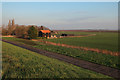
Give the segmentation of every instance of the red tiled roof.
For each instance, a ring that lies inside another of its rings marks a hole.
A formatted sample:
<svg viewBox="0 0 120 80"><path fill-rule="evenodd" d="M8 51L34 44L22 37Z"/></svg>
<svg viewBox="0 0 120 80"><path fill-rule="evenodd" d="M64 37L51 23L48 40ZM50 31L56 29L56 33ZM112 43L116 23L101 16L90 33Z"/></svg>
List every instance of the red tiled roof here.
<svg viewBox="0 0 120 80"><path fill-rule="evenodd" d="M50 33L52 31L48 30L39 30L43 33Z"/></svg>

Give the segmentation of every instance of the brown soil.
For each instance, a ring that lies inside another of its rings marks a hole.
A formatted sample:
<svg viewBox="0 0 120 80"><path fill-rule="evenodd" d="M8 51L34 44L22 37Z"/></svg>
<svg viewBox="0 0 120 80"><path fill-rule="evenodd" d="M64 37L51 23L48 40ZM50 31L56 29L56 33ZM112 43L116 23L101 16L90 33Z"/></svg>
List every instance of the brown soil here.
<svg viewBox="0 0 120 80"><path fill-rule="evenodd" d="M6 36L1 36L4 37L13 37L15 36L8 35Z"/></svg>
<svg viewBox="0 0 120 80"><path fill-rule="evenodd" d="M78 46L74 46L65 44L55 43L47 41L40 40L32 39L32 41L37 41L44 42L44 43L53 45L57 46L61 46L69 48L74 48L81 49L87 51L93 51L98 53L109 54L113 56L120 56L120 52L114 52L106 50L103 50L95 48L82 47ZM88 34L90 35L82 36L67 36L70 37L82 37L95 36L97 34ZM7 36L1 36L4 37L15 37L10 35L9 35ZM61 37L64 38L66 37Z"/></svg>
<svg viewBox="0 0 120 80"><path fill-rule="evenodd" d="M64 44L56 43L48 41L38 40L33 39L35 40L32 41L38 41L43 42L47 44L58 46L64 46L62 47L72 48L81 49L87 51L91 51L99 53L108 54L114 56L120 56L120 53L118 52L114 52L107 50L103 50L95 48L91 48L85 47L75 46ZM69 37L82 37L95 36L97 34L88 34L90 35L80 36L66 36ZM66 37L62 37L60 38L64 38Z"/></svg>
<svg viewBox="0 0 120 80"><path fill-rule="evenodd" d="M44 43L57 46L61 46L69 48L73 48L80 49L87 51L91 51L99 53L108 54L112 55L113 56L120 56L120 53L118 52L114 52L106 50L103 50L95 48L82 47L69 45L65 44L56 43L52 42L39 40L40 42L44 42Z"/></svg>

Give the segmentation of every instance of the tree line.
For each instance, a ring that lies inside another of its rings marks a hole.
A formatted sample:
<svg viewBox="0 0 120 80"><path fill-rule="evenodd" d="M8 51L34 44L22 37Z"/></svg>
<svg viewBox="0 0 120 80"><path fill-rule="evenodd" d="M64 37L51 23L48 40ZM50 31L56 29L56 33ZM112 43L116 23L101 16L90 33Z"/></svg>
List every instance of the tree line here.
<svg viewBox="0 0 120 80"><path fill-rule="evenodd" d="M3 24L2 29L2 35L4 36L8 35L12 35L20 38L33 39L37 38L38 34L39 31L42 30L43 30L43 26L38 27L38 26L31 25L25 26L27 25L18 25L14 23L14 20L12 20L12 24L10 20L9 19L9 22L7 26L4 26Z"/></svg>

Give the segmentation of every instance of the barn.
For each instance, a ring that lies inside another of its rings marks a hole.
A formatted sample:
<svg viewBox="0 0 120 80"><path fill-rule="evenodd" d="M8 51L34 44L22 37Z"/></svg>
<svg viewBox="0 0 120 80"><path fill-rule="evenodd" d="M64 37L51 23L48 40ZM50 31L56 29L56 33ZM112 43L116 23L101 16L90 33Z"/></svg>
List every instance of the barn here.
<svg viewBox="0 0 120 80"><path fill-rule="evenodd" d="M51 37L51 31L49 30L40 30L39 33L39 35L37 36L42 37Z"/></svg>

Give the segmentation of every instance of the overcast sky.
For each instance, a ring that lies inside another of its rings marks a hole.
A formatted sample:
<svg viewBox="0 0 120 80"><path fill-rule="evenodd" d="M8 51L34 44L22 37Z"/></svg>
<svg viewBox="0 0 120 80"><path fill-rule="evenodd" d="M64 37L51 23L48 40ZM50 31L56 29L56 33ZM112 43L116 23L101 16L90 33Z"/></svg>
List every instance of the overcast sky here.
<svg viewBox="0 0 120 80"><path fill-rule="evenodd" d="M17 24L30 25L38 25L38 26L42 25L47 27L51 29L102 29L117 30L118 28L118 3L116 2L3 2L2 5L2 23L4 24L8 24L9 19L13 19L14 17L16 25Z"/></svg>

